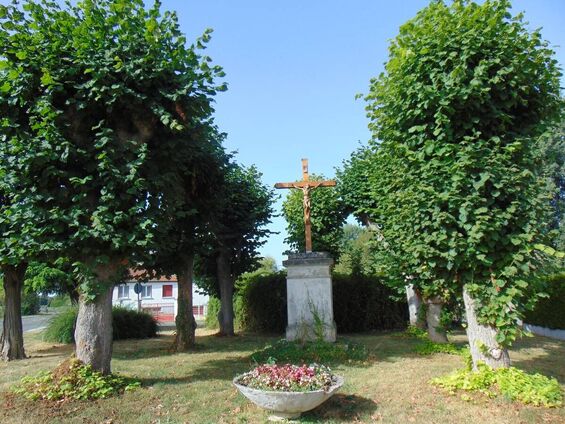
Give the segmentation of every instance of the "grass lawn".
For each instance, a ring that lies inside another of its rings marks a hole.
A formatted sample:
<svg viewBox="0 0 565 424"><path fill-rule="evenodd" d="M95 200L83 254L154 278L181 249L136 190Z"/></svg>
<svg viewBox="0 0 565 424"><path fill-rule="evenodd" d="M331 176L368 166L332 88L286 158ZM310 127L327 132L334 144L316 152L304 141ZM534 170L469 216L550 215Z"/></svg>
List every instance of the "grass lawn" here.
<svg viewBox="0 0 565 424"><path fill-rule="evenodd" d="M25 401L9 393L9 388L23 376L52 368L72 353L72 346L45 344L38 333L26 333L26 350L31 359L0 364L0 423L225 423L264 423L268 414L247 401L231 384L232 377L251 368L249 355L267 343L275 341L275 337L244 335L229 339L215 337L207 330L198 330L198 348L194 353L172 354L168 351L173 335L163 335L155 339L135 341L122 341L114 343L113 371L138 378L143 382L143 388L117 398L88 402L49 403ZM429 380L463 366L462 357L444 354L421 356L412 353L417 340L393 334L378 333L350 336L346 338L367 345L373 358L365 365L344 364L332 367L335 372L345 376L346 382L338 394L325 404L300 418L301 423L346 423L350 422L419 423L565 423L565 408L552 409L524 406L502 398L490 400L478 395L466 401L459 396L450 396L428 384ZM537 337L521 340L511 352L514 365L530 372L539 372L556 377L565 388L565 342ZM454 337L457 342L465 342L462 335Z"/></svg>

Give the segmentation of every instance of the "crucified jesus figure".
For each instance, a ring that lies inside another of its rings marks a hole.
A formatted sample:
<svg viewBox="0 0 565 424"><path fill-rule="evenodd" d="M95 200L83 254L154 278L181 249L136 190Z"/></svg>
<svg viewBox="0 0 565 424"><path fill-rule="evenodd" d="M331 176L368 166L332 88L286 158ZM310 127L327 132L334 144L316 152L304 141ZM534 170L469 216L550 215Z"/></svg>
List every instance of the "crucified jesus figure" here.
<svg viewBox="0 0 565 424"><path fill-rule="evenodd" d="M311 206L310 191L319 187L326 187L335 186L336 184L335 180L319 181L310 181L308 171L308 159L302 159L302 164L303 180L298 182L280 183L275 184L275 188L288 189L298 189L302 190L303 194L304 224L305 222L305 242L306 252L312 252L311 220L310 222Z"/></svg>

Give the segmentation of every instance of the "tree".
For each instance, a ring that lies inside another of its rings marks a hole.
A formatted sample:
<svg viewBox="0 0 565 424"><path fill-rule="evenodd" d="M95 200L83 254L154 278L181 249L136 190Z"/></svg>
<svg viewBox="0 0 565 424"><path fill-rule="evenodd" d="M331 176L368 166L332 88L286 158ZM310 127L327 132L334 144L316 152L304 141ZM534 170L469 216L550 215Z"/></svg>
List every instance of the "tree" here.
<svg viewBox="0 0 565 424"><path fill-rule="evenodd" d="M372 256L371 245L373 241L374 234L370 229L350 224L345 224L342 230L343 234L340 246L340 252L336 262L335 272L343 274L350 274L355 276L370 275L375 275L374 260Z"/></svg>
<svg viewBox="0 0 565 424"><path fill-rule="evenodd" d="M448 7L442 2L433 2L400 28L400 33L391 43L385 72L371 81L367 110L374 138L375 172L371 179L372 192L377 202L371 213L382 225L390 260L389 272L414 277L415 284L428 297L444 297L463 294L468 324L467 330L474 366L481 360L493 367L509 366L507 347L517 335L516 321L538 294L535 271L540 265L532 243L543 238L548 216L548 194L540 174L539 135L561 114L563 103L559 96L559 70L551 50L538 31L528 32L521 15L511 17L509 1L500 0L482 3L456 1Z"/></svg>
<svg viewBox="0 0 565 424"><path fill-rule="evenodd" d="M68 295L73 304L78 304L79 294L77 290L77 284L72 277L72 270L70 262L62 258L55 263L51 264L36 262L31 262L28 267L24 278L24 285L27 291L38 293L55 293Z"/></svg>
<svg viewBox="0 0 565 424"><path fill-rule="evenodd" d="M153 177L170 163L174 152L162 148L173 139L189 144L209 141L202 134L212 123L212 95L225 87L214 84L215 78L224 75L218 67L209 65L210 58L199 56L198 51L209 40L209 30L193 46L187 47L174 13L161 14L159 1L147 11L141 0L90 0L62 7L54 2L25 0L21 9L13 5L0 7L0 104L2 109L1 134L6 145L2 165L6 176L18 189L11 200L11 205L25 205L35 215L27 217L27 222L34 220L42 223L43 257L70 259L80 292L79 309L75 335L77 358L104 373L109 373L112 347L111 296L113 285L121 280L131 255L147 248L154 227L147 206L150 197L160 195L152 185ZM171 155L156 154L167 150Z"/></svg>
<svg viewBox="0 0 565 424"><path fill-rule="evenodd" d="M142 277L176 274L178 283L175 349L179 351L186 351L194 348L196 323L193 316L193 301L192 296L195 256L206 247L208 227L208 212L214 208L216 186L222 185L223 173L228 158L220 144L222 137L212 130L209 135L211 141L194 146L186 143L171 143L170 147L175 154L171 166L154 180L154 185L159 187L160 196L153 196L149 202L149 207L155 227L150 247L140 259L141 267L146 273Z"/></svg>
<svg viewBox="0 0 565 424"><path fill-rule="evenodd" d="M223 184L217 190L213 208L209 212L209 226L211 238L208 242L208 251L201 254L198 265L202 288L209 294L220 298L221 306L219 317L220 334L226 336L234 336L234 321L233 300L235 280L242 274L251 271L257 267L259 259L258 250L265 242L264 238L272 232L265 227L270 221L273 211L274 195L273 191L261 183L261 175L254 166L248 168L231 162L226 170Z"/></svg>
<svg viewBox="0 0 565 424"><path fill-rule="evenodd" d="M553 210L552 218L550 221L550 229L556 233L552 245L561 251L565 251L565 123L561 123L546 133L542 138L540 144L540 148L544 159L547 179L548 179L549 189L552 193L551 205Z"/></svg>
<svg viewBox="0 0 565 424"><path fill-rule="evenodd" d="M346 212L338 196L337 190L333 187L325 187L316 189L310 191L311 201L311 219L313 251L321 251L330 252L334 257L338 257L343 224L346 217ZM294 252L305 252L305 237L303 195L302 191L293 189L289 191L283 205L283 215L287 223L287 236L286 241ZM320 181L326 179L321 175L311 175L310 181Z"/></svg>

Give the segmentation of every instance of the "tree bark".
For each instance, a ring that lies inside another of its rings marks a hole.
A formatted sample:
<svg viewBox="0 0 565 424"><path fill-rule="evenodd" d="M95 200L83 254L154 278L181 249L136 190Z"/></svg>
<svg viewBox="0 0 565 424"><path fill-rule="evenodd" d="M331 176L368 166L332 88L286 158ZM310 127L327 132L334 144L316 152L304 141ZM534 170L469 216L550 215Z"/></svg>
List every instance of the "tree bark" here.
<svg viewBox="0 0 565 424"><path fill-rule="evenodd" d="M183 263L181 269L177 272L178 290L178 296L177 300L178 306L177 315L175 320L176 326L175 350L179 352L183 351L187 351L193 348L195 344L195 335L196 323L193 314L193 294L192 296L193 279L194 255L188 255Z"/></svg>
<svg viewBox="0 0 565 424"><path fill-rule="evenodd" d="M26 358L24 347L21 308L21 300L24 278L27 267L27 264L21 264L17 266L9 265L5 265L1 268L4 274L3 285L5 296L5 303L2 336L0 338L0 356L4 361L8 361Z"/></svg>
<svg viewBox="0 0 565 424"><path fill-rule="evenodd" d="M427 305L426 317L427 321L428 333L430 340L436 343L448 343L447 335L445 329L441 325L440 321L441 313L443 306L443 301L438 298L430 298L425 300Z"/></svg>
<svg viewBox="0 0 565 424"><path fill-rule="evenodd" d="M413 284L408 284L410 285L406 285L406 291L409 313L409 322L411 326L414 326L422 329L426 329L426 323L422 313L421 312L422 302L422 298L419 292L413 288Z"/></svg>
<svg viewBox="0 0 565 424"><path fill-rule="evenodd" d="M221 248L217 257L217 275L220 291L220 299L221 307L219 317L220 335L227 336L234 336L234 317L233 300L234 284L231 273L230 260L230 254L228 248Z"/></svg>
<svg viewBox="0 0 565 424"><path fill-rule="evenodd" d="M91 365L93 369L104 374L110 374L111 370L112 340L113 342L112 329L112 300L113 286L110 285L92 301L88 300L81 294L79 301L79 310L77 318L75 331L76 353L77 358L86 364Z"/></svg>
<svg viewBox="0 0 565 424"><path fill-rule="evenodd" d="M463 296L467 321L467 326L466 330L468 338L473 364L473 369L477 371L477 366L479 362L483 362L492 368L508 368L510 365L510 359L507 349L502 348L496 340L497 330L493 327L480 324L477 319L477 310L475 300L470 295L465 286L463 289Z"/></svg>
<svg viewBox="0 0 565 424"><path fill-rule="evenodd" d="M75 331L76 355L78 359L103 374L110 374L113 336L112 331L112 295L115 282L119 279L121 267L119 260L109 264L96 266L94 273L100 285L104 286L101 292L91 301L81 292L79 299L79 308Z"/></svg>

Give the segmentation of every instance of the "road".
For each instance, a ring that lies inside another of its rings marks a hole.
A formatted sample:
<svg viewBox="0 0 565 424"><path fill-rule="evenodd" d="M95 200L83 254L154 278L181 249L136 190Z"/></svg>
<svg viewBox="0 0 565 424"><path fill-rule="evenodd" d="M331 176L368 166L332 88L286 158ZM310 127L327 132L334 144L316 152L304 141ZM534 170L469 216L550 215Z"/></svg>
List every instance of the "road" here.
<svg viewBox="0 0 565 424"><path fill-rule="evenodd" d="M42 313L38 315L26 316L22 316L22 321L23 329L24 333L27 332L44 328L52 317L56 314L50 311L49 313ZM0 318L0 327L1 329L4 321Z"/></svg>

